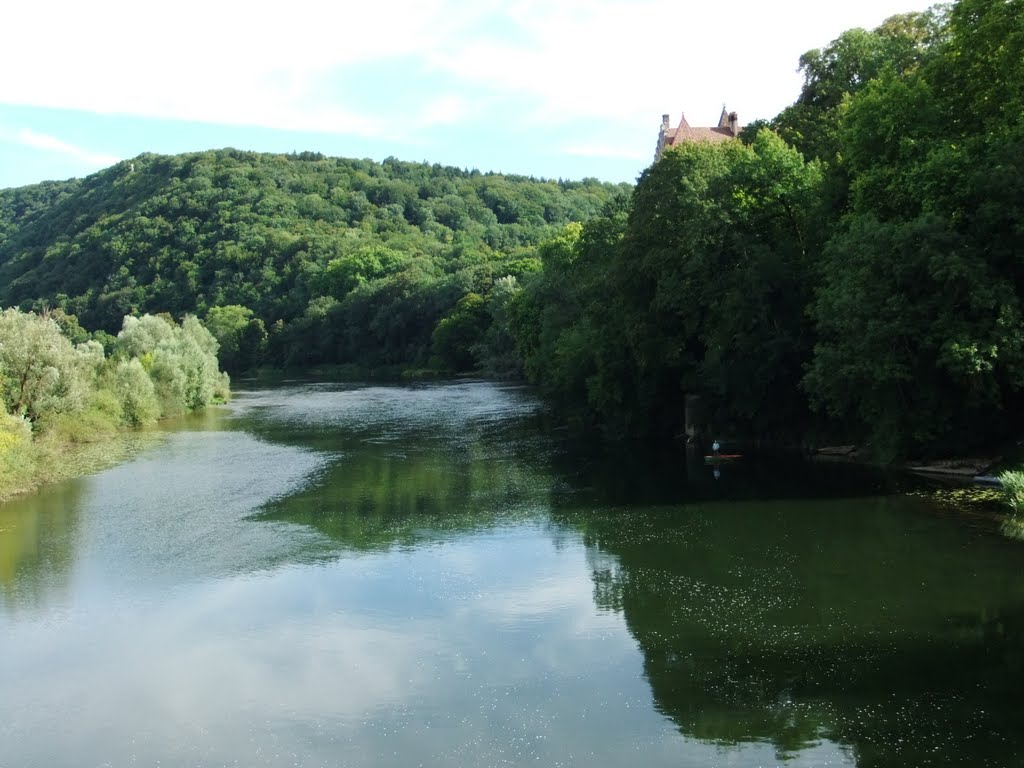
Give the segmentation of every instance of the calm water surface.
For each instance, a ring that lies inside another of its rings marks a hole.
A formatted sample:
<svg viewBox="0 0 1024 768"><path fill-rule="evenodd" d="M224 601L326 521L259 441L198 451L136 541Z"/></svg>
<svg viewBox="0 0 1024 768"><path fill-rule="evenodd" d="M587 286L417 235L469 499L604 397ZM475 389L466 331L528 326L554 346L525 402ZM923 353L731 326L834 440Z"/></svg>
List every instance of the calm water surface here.
<svg viewBox="0 0 1024 768"><path fill-rule="evenodd" d="M1024 766L1024 547L941 511L884 478L827 466L787 473L756 465L726 466L717 480L705 466L635 456L600 460L563 447L540 428L538 403L528 391L478 382L406 388L303 385L242 393L232 405L170 428L164 442L130 463L0 506L0 767L117 766Z"/></svg>

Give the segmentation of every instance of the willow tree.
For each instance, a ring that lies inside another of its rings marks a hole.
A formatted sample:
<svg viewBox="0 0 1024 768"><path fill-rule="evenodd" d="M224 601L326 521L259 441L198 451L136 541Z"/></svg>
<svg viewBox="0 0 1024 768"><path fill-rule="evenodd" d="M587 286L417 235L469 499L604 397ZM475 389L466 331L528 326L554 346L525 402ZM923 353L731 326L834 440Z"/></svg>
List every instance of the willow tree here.
<svg viewBox="0 0 1024 768"><path fill-rule="evenodd" d="M227 375L220 372L216 355L218 347L217 341L196 318L188 316L179 327L161 316L145 315L141 318L125 317L124 326L118 336L117 347L125 358L136 357L152 379L163 416L174 415L205 406L227 397L228 385ZM126 368L122 373L133 376Z"/></svg>
<svg viewBox="0 0 1024 768"><path fill-rule="evenodd" d="M85 369L93 360L92 348L82 353L62 334L58 325L51 317L22 312L11 308L0 313L0 391L6 411L35 423L44 413L73 412L81 407L85 393Z"/></svg>

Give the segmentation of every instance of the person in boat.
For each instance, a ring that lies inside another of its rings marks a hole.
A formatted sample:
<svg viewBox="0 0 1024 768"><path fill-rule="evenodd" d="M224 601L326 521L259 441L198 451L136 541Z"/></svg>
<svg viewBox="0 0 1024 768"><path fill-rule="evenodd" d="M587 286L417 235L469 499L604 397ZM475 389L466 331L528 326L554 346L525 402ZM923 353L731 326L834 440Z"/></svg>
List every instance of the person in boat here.
<svg viewBox="0 0 1024 768"><path fill-rule="evenodd" d="M713 456L718 457L720 453L720 449L721 447L719 442L716 438L712 444L712 448Z"/></svg>

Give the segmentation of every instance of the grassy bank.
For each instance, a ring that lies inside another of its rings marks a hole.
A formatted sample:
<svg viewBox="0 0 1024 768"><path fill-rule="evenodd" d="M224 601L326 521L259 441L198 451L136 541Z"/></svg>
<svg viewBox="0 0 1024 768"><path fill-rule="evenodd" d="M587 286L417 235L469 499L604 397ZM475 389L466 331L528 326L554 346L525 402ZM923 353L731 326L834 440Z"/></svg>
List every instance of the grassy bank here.
<svg viewBox="0 0 1024 768"><path fill-rule="evenodd" d="M39 487L45 483L84 474L120 461L151 439L141 428L162 418L180 415L228 399L228 377L219 370L217 340L193 317L187 317L179 324L164 316L127 317L117 338L90 336L73 318L57 313L36 314L7 308L0 317L0 499Z"/></svg>
<svg viewBox="0 0 1024 768"><path fill-rule="evenodd" d="M1014 538L1024 540L1024 471L1018 470L1014 471L1004 471L999 476L1002 486L1005 503L1009 511L1002 525L1002 529L1005 534Z"/></svg>
<svg viewBox="0 0 1024 768"><path fill-rule="evenodd" d="M22 493L32 492L44 485L94 473L127 460L164 439L164 435L154 430L130 429L105 433L88 442L70 442L51 435L17 446L5 445L0 448L0 502Z"/></svg>

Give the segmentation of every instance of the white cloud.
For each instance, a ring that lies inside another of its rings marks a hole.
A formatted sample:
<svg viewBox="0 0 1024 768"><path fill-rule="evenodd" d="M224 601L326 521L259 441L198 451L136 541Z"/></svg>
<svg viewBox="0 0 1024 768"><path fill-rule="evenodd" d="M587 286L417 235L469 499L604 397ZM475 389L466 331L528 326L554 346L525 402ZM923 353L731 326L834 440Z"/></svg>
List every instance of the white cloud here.
<svg viewBox="0 0 1024 768"><path fill-rule="evenodd" d="M481 104L489 105L488 119L534 127L589 119L635 125L685 108L695 124L713 122L724 99L744 120L770 116L795 98L799 86L796 59L809 48L823 45L844 29L856 25L873 26L895 10L891 0L863 0L855 4L822 4L816 0L793 0L783 15L777 6L749 0L713 5L666 0L477 0L394 0L389 3L322 3L317 0L293 0L284 8L264 2L186 0L161 7L119 0L43 0L5 8L5 27L10 33L0 51L0 103L390 138L404 136L411 126L391 118L399 110L419 120L418 127L442 126L483 115ZM358 104L339 84L348 76L373 79L373 65L405 62L412 96L384 90ZM925 0L910 0L919 9L927 6Z"/></svg>
<svg viewBox="0 0 1024 768"><path fill-rule="evenodd" d="M562 148L562 152L566 154L583 157L637 160L644 160L653 158L653 150L647 153L632 149L624 145L608 144L585 143L578 145L572 145Z"/></svg>
<svg viewBox="0 0 1024 768"><path fill-rule="evenodd" d="M430 30L441 9L440 0L418 0L397 9L386 3L325 5L314 0L293 0L286 11L266 4L182 0L169 13L151 5L108 0L85 4L62 0L19 5L6 11L5 28L22 32L10 35L0 51L0 69L17 75L0 79L0 103L168 118L234 125L257 125L290 130L308 130L376 136L388 133L383 116L363 114L345 103L344 95L331 92L331 75L354 65L421 53L437 44Z"/></svg>
<svg viewBox="0 0 1024 768"><path fill-rule="evenodd" d="M520 93L532 100L531 122L541 124L586 119L631 123L654 120L664 111L691 110L695 124L714 124L724 99L746 119L770 117L796 97L801 82L796 70L798 57L809 48L823 46L849 26L874 26L896 11L889 0L866 0L857 4L826 5L810 0L793 0L782 19L777 6L748 0L713 5L661 0L610 0L606 2L520 0L507 7L506 21L520 32L517 40L475 38L456 48L431 54L431 64L477 86ZM928 3L916 0L918 8Z"/></svg>
<svg viewBox="0 0 1024 768"><path fill-rule="evenodd" d="M117 162L122 158L100 153L95 153L71 144L52 136L27 129L23 129L15 135L14 140L21 144L33 148L63 154L74 158L88 165L102 167L108 166Z"/></svg>
<svg viewBox="0 0 1024 768"><path fill-rule="evenodd" d="M472 111L467 102L460 96L453 94L446 94L427 104L420 112L413 124L422 127L431 127L441 125L455 124L470 116Z"/></svg>

